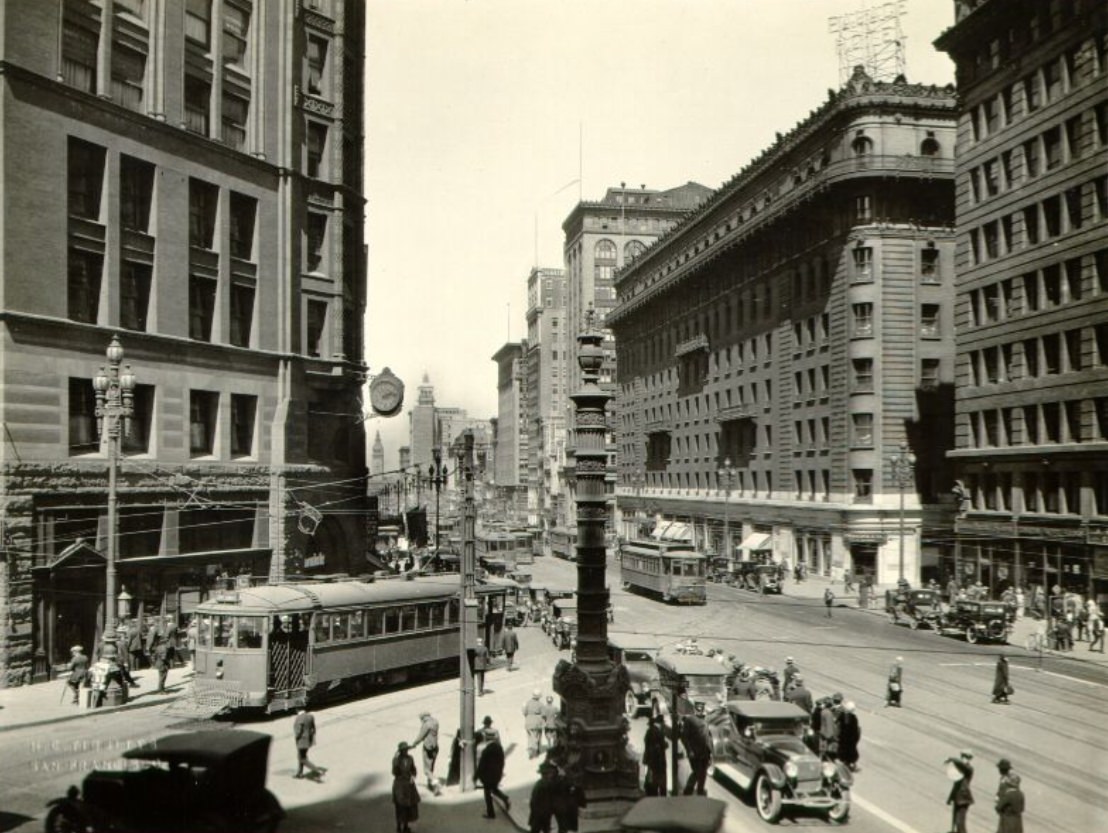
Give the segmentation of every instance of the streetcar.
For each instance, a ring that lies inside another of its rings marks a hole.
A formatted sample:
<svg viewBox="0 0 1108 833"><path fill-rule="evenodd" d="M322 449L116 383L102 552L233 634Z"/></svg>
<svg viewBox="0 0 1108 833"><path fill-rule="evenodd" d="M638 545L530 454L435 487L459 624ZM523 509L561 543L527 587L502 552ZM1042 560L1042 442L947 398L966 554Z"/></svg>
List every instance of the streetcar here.
<svg viewBox="0 0 1108 833"><path fill-rule="evenodd" d="M653 540L634 540L625 542L620 547L621 580L625 588L656 597L667 603L706 604L706 577L707 559L684 542Z"/></svg>
<svg viewBox="0 0 1108 833"><path fill-rule="evenodd" d="M519 543L513 534L500 530L484 531L476 535L475 550L478 563L484 566L486 563L504 566L497 574L503 575L507 570L515 570L520 562L519 556L520 552ZM526 552L530 560L530 545L528 541Z"/></svg>
<svg viewBox="0 0 1108 833"><path fill-rule="evenodd" d="M460 585L456 575L444 575L255 586L219 593L196 607L197 636L192 697L207 704L212 710L261 709L272 714L338 697L362 694L413 681L446 677L459 674ZM502 627L509 582L478 582L475 588L477 606L468 616L477 633L490 645Z"/></svg>

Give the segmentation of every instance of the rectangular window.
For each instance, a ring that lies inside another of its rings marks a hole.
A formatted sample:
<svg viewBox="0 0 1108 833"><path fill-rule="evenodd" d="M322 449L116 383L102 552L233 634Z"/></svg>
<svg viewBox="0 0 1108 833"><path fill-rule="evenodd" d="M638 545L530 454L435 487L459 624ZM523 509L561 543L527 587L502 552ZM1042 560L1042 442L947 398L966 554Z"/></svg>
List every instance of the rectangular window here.
<svg viewBox="0 0 1108 833"><path fill-rule="evenodd" d="M996 447L1000 444L999 427L999 419L997 411L993 409L989 409L982 412L983 428L983 436L986 447Z"/></svg>
<svg viewBox="0 0 1108 833"><path fill-rule="evenodd" d="M940 334L940 304L922 304L920 308L920 334L925 337L938 337Z"/></svg>
<svg viewBox="0 0 1108 833"><path fill-rule="evenodd" d="M70 378L68 385L68 439L70 455L82 455L99 451L99 436L97 436L95 410L96 406L94 386L91 379Z"/></svg>
<svg viewBox="0 0 1108 833"><path fill-rule="evenodd" d="M1033 205L1023 208L1024 230L1025 238L1027 245L1037 245L1040 241L1039 218L1037 205Z"/></svg>
<svg viewBox="0 0 1108 833"><path fill-rule="evenodd" d="M1068 119L1065 123L1065 132L1068 155L1071 160L1076 160L1080 158L1083 152L1082 141L1082 116L1078 115Z"/></svg>
<svg viewBox="0 0 1108 833"><path fill-rule="evenodd" d="M138 159L121 154L120 161L120 219L124 228L148 234L154 183L154 166Z"/></svg>
<svg viewBox="0 0 1108 833"><path fill-rule="evenodd" d="M873 334L873 303L856 303L852 305L852 328L854 337L871 337Z"/></svg>
<svg viewBox="0 0 1108 833"><path fill-rule="evenodd" d="M869 223L872 219L872 201L869 195L855 196L854 207L854 218L856 223Z"/></svg>
<svg viewBox="0 0 1108 833"><path fill-rule="evenodd" d="M250 395L231 394L231 417L232 443L231 454L236 457L252 456L257 406L257 397Z"/></svg>
<svg viewBox="0 0 1108 833"><path fill-rule="evenodd" d="M985 163L984 168L984 176L987 195L991 197L997 195L1000 189L999 168L997 160L990 160Z"/></svg>
<svg viewBox="0 0 1108 833"><path fill-rule="evenodd" d="M310 356L317 357L322 356L323 340L326 325L328 306L327 302L318 300L308 300L306 314L306 336L305 353Z"/></svg>
<svg viewBox="0 0 1108 833"><path fill-rule="evenodd" d="M103 263L102 255L74 248L68 250L67 303L67 312L70 320L95 324L98 320L98 314Z"/></svg>
<svg viewBox="0 0 1108 833"><path fill-rule="evenodd" d="M247 51L250 22L250 9L231 2L224 2L222 9L223 41L223 56L224 62L242 67L246 65Z"/></svg>
<svg viewBox="0 0 1108 833"><path fill-rule="evenodd" d="M143 112L143 99L146 56L143 52L129 48L116 40L112 47L111 90L112 99L123 106L136 112Z"/></svg>
<svg viewBox="0 0 1108 833"><path fill-rule="evenodd" d="M232 148L239 151L245 151L247 147L247 127L249 108L249 100L243 96L235 95L225 91L222 104L222 142Z"/></svg>
<svg viewBox="0 0 1108 833"><path fill-rule="evenodd" d="M996 221L992 221L985 224L982 228L982 235L984 246L985 256L989 259L994 259L999 255L998 246L998 225Z"/></svg>
<svg viewBox="0 0 1108 833"><path fill-rule="evenodd" d="M1062 371L1061 362L1061 342L1059 334L1055 333L1051 333L1043 336L1041 340L1043 360L1043 368L1045 375L1054 375L1058 374Z"/></svg>
<svg viewBox="0 0 1108 833"><path fill-rule="evenodd" d="M306 249L307 271L314 272L318 271L322 265L327 224L327 215L317 212L309 212L307 217L306 236Z"/></svg>
<svg viewBox="0 0 1108 833"><path fill-rule="evenodd" d="M1066 190L1063 194L1064 201L1069 230L1078 230L1082 227L1084 222L1082 207L1081 185Z"/></svg>
<svg viewBox="0 0 1108 833"><path fill-rule="evenodd" d="M1069 371L1081 371L1084 367L1082 351L1082 332L1079 328L1066 331L1063 335Z"/></svg>
<svg viewBox="0 0 1108 833"><path fill-rule="evenodd" d="M307 132L306 155L306 172L308 177L315 178L322 178L327 174L323 168L323 162L327 136L327 126L316 122L309 122Z"/></svg>
<svg viewBox="0 0 1108 833"><path fill-rule="evenodd" d="M1023 341L1025 376L1029 378L1035 378L1039 376L1039 360L1038 341L1035 339L1028 339Z"/></svg>
<svg viewBox="0 0 1108 833"><path fill-rule="evenodd" d="M210 42L211 0L186 0L185 17L185 32L186 38L204 47L208 47Z"/></svg>
<svg viewBox="0 0 1108 833"><path fill-rule="evenodd" d="M121 264L120 279L120 323L124 328L141 332L147 332L147 320L152 277L152 265L125 261Z"/></svg>
<svg viewBox="0 0 1108 833"><path fill-rule="evenodd" d="M1062 219L1061 198L1057 196L1045 198L1041 204L1042 208L1044 224L1043 227L1047 239L1059 236L1062 232Z"/></svg>
<svg viewBox="0 0 1108 833"><path fill-rule="evenodd" d="M68 141L67 169L68 213L72 216L76 216L99 222L102 194L106 149L71 137Z"/></svg>
<svg viewBox="0 0 1108 833"><path fill-rule="evenodd" d="M209 136L209 117L211 102L211 85L207 80L191 75L185 75L185 126L188 131L204 136Z"/></svg>
<svg viewBox="0 0 1108 833"><path fill-rule="evenodd" d="M921 360L920 379L920 388L926 390L933 390L937 388L939 384L939 380L940 360L926 358Z"/></svg>
<svg viewBox="0 0 1108 833"><path fill-rule="evenodd" d="M253 286L233 283L231 288L230 303L231 307L230 322L230 343L235 346L244 347L249 347L251 340L255 293Z"/></svg>
<svg viewBox="0 0 1108 833"><path fill-rule="evenodd" d="M211 391L191 390L190 395L190 455L195 456L210 456L214 452L217 422L219 394Z"/></svg>
<svg viewBox="0 0 1108 833"><path fill-rule="evenodd" d="M189 178L189 241L191 246L209 250L214 249L214 243L218 198L218 187L200 180Z"/></svg>
<svg viewBox="0 0 1108 833"><path fill-rule="evenodd" d="M868 503L872 502L873 471L870 469L853 469L852 473L854 492L854 503Z"/></svg>
<svg viewBox="0 0 1108 833"><path fill-rule="evenodd" d="M1066 440L1074 443L1078 443L1082 442L1081 420L1081 402L1072 400L1063 403L1063 415L1065 423L1066 436Z"/></svg>
<svg viewBox="0 0 1108 833"><path fill-rule="evenodd" d="M88 93L95 93L97 85L98 25L92 21L78 20L66 13L63 26L62 63L62 74L64 83Z"/></svg>
<svg viewBox="0 0 1108 833"><path fill-rule="evenodd" d="M215 280L197 276L191 276L189 283L189 337L195 340L207 342L212 341L212 333L217 285Z"/></svg>
<svg viewBox="0 0 1108 833"><path fill-rule="evenodd" d="M1061 268L1059 264L1051 264L1042 269L1042 284L1043 296L1048 307L1059 306L1063 301L1063 287L1061 275Z"/></svg>
<svg viewBox="0 0 1108 833"><path fill-rule="evenodd" d="M257 200L253 198L232 191L230 195L230 241L231 255L236 258L249 261L253 260Z"/></svg>
<svg viewBox="0 0 1108 833"><path fill-rule="evenodd" d="M853 248L852 253L854 269L854 278L858 281L869 281L873 279L873 251L872 247L864 246Z"/></svg>
<svg viewBox="0 0 1108 833"><path fill-rule="evenodd" d="M1033 73L1023 79L1023 87L1026 109L1028 113L1033 112L1041 107L1041 96L1037 73Z"/></svg>
<svg viewBox="0 0 1108 833"><path fill-rule="evenodd" d="M313 95L320 96L324 95L324 87L325 69L328 50L328 41L321 37L309 36L307 40L306 60L307 66L307 91Z"/></svg>
<svg viewBox="0 0 1108 833"><path fill-rule="evenodd" d="M921 282L926 283L940 283L939 262L939 249L930 247L922 249L920 254L921 272Z"/></svg>
<svg viewBox="0 0 1108 833"><path fill-rule="evenodd" d="M1061 130L1060 126L1056 126L1043 132L1043 141L1045 162L1047 171L1053 170L1059 167L1063 161Z"/></svg>
<svg viewBox="0 0 1108 833"><path fill-rule="evenodd" d="M1040 444L1039 427L1039 414L1037 405L1023 406L1024 434L1025 442L1029 444Z"/></svg>
<svg viewBox="0 0 1108 833"><path fill-rule="evenodd" d="M867 448L874 446L874 439L873 428L874 422L872 413L856 413L852 415L852 430L853 446Z"/></svg>
<svg viewBox="0 0 1108 833"><path fill-rule="evenodd" d="M873 367L873 360L868 358L852 359L853 381L853 392L872 392L874 388Z"/></svg>
<svg viewBox="0 0 1108 833"><path fill-rule="evenodd" d="M1040 170L1040 163L1039 140L1037 137L1024 142L1023 144L1026 175L1030 178L1038 177Z"/></svg>

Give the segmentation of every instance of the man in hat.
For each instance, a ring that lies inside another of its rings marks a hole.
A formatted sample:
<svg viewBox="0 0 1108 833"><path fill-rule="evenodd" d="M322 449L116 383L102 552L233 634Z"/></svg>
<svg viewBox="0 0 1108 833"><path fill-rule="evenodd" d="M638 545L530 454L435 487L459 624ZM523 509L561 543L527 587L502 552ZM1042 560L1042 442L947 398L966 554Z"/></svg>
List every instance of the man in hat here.
<svg viewBox="0 0 1108 833"><path fill-rule="evenodd" d="M437 795L441 793L441 788L434 775L434 769L439 749L439 723L425 708L419 715L421 723L417 738L412 742L411 747L420 747L422 751L422 759L423 771L429 788Z"/></svg>
<svg viewBox="0 0 1108 833"><path fill-rule="evenodd" d="M657 714L650 717L648 727L643 740L643 763L647 771L644 780L644 788L647 796L665 796L667 782L666 759L667 743L665 733L665 720L663 715Z"/></svg>
<svg viewBox="0 0 1108 833"><path fill-rule="evenodd" d="M92 707L97 708L103 705L109 688L113 682L122 690L122 702L127 701L127 689L122 670L117 661L118 651L116 644L112 641L105 641L102 646L99 660L92 666L90 671L92 694Z"/></svg>
<svg viewBox="0 0 1108 833"><path fill-rule="evenodd" d="M515 670L514 661L514 657L518 650L519 646L519 640L511 622L505 622L502 633L501 646L505 654L507 661L507 670L511 671Z"/></svg>
<svg viewBox="0 0 1108 833"><path fill-rule="evenodd" d="M785 658L785 666L783 672L783 688L786 693L789 690L797 674L799 674L799 669L795 662L794 658L790 656Z"/></svg>
<svg viewBox="0 0 1108 833"><path fill-rule="evenodd" d="M992 694L992 703L998 703L1009 704L1010 683L1009 666L1008 661L1004 654L1000 654L997 660L994 677L994 682Z"/></svg>
<svg viewBox="0 0 1108 833"><path fill-rule="evenodd" d="M902 690L903 680L903 670L902 668L903 658L898 656L890 668L887 683L887 687L886 706L890 706L901 707Z"/></svg>
<svg viewBox="0 0 1108 833"><path fill-rule="evenodd" d="M485 674L489 665L489 655L488 650L484 643L483 639L478 638L475 646L473 657L473 672L478 696L483 696L484 692Z"/></svg>
<svg viewBox="0 0 1108 833"><path fill-rule="evenodd" d="M494 819L495 815L492 797L497 796L504 802L506 809L510 810L511 800L499 787L504 772L505 762L505 753L501 745L499 732L492 727L492 718L487 716L483 720L482 729L478 731L478 758L475 773L476 779L482 786L486 806L485 818Z"/></svg>
<svg viewBox="0 0 1108 833"><path fill-rule="evenodd" d="M393 778L392 791L397 833L411 833L410 822L418 820L418 806L420 799L416 785L416 765L409 753L409 746L405 741L401 741L393 758L391 768Z"/></svg>
<svg viewBox="0 0 1108 833"><path fill-rule="evenodd" d="M525 718L525 727L527 734L527 747L529 759L539 756L543 731L543 707L540 690L536 688L522 710Z"/></svg>
<svg viewBox="0 0 1108 833"><path fill-rule="evenodd" d="M540 777L533 788L530 799L529 829L530 833L550 833L552 820L557 802L558 782L558 770L554 764L546 762L541 764L538 770Z"/></svg>
<svg viewBox="0 0 1108 833"><path fill-rule="evenodd" d="M1020 776L1012 771L1012 766L1009 760L1001 759L997 765L1000 776L995 809L999 817L997 833L1023 833L1022 817L1025 807L1025 797L1020 788Z"/></svg>
<svg viewBox="0 0 1108 833"><path fill-rule="evenodd" d="M79 704L79 690L89 676L89 657L84 654L82 645L73 645L71 649L71 659L68 666L69 674L67 684L72 690L73 697L72 704Z"/></svg>
<svg viewBox="0 0 1108 833"><path fill-rule="evenodd" d="M308 759L308 750L315 745L316 735L316 726L313 715L309 712L306 706L302 706L299 711L294 721L293 733L298 757L298 768L294 777L298 779L305 777L303 771L306 766L309 770L309 778L317 778L327 770L316 765Z"/></svg>
<svg viewBox="0 0 1108 833"><path fill-rule="evenodd" d="M544 703L542 707L543 727L543 733L545 737L546 747L549 749L555 745L560 711L558 707L555 703L552 695L547 695Z"/></svg>
<svg viewBox="0 0 1108 833"><path fill-rule="evenodd" d="M792 679L792 686L786 690L783 699L787 702L791 702L804 710L806 714L811 714L813 709L813 699L811 693L806 687L803 676L797 672Z"/></svg>
<svg viewBox="0 0 1108 833"><path fill-rule="evenodd" d="M958 777L954 782L946 803L952 807L952 824L951 833L966 833L966 817L970 807L974 802L971 786L974 771L971 763L973 756L971 751L963 749L957 758L952 757L947 759L946 763L950 765L956 770Z"/></svg>
<svg viewBox="0 0 1108 833"><path fill-rule="evenodd" d="M821 758L825 760L837 760L839 749L840 726L839 717L843 698L841 693L835 693L830 702L825 702L823 707L820 711L819 724L819 748Z"/></svg>
<svg viewBox="0 0 1108 833"><path fill-rule="evenodd" d="M682 722L681 737L689 763L691 771L684 788L684 795L706 795L706 778L711 762L711 742L705 722L705 704L697 701L694 713L685 717Z"/></svg>

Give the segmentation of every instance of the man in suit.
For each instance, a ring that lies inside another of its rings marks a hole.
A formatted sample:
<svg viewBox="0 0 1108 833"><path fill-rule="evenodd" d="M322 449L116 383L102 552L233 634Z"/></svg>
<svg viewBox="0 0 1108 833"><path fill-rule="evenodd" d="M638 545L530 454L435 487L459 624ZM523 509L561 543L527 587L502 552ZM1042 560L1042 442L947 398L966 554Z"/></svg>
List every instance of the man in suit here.
<svg viewBox="0 0 1108 833"><path fill-rule="evenodd" d="M975 802L970 788L974 772L971 762L974 755L968 750L962 750L958 758L948 758L946 762L955 768L960 777L954 782L946 803L952 807L952 826L951 833L966 833L966 817L970 807Z"/></svg>
<svg viewBox="0 0 1108 833"><path fill-rule="evenodd" d="M298 757L298 768L294 777L299 779L305 777L303 771L306 766L310 771L308 777L316 778L325 772L326 768L317 766L308 759L308 750L315 745L316 727L313 715L303 706L299 711L294 721L294 738L296 745Z"/></svg>
<svg viewBox="0 0 1108 833"><path fill-rule="evenodd" d="M706 795L706 779L711 760L711 742L704 719L705 707L701 701L695 704L695 713L687 716L682 720L681 737L691 770L683 791L684 795Z"/></svg>
<svg viewBox="0 0 1108 833"><path fill-rule="evenodd" d="M478 696L483 696L484 690L485 674L489 664L489 655L487 647L484 644L483 639L478 638L474 651L473 662L473 672Z"/></svg>
<svg viewBox="0 0 1108 833"><path fill-rule="evenodd" d="M412 742L411 747L421 747L423 771L429 788L438 796L441 792L441 788L433 773L439 749L439 722L425 709L420 714L421 725L416 739Z"/></svg>

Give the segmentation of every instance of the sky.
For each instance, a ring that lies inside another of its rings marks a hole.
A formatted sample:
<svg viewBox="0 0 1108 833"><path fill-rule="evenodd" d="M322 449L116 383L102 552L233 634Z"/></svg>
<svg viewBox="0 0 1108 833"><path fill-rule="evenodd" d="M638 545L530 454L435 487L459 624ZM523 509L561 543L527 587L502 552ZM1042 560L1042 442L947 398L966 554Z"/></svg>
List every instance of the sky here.
<svg viewBox="0 0 1108 833"><path fill-rule="evenodd" d="M409 416L425 373L435 389L436 405L466 408L471 418L497 415L496 366L491 357L503 344L526 336L526 279L533 266L562 268L562 223L579 200L597 200L619 182L664 190L692 180L715 189L826 100L828 89L840 87L838 50L828 19L882 6L885 0L369 0L367 5L366 152L368 291L365 356L372 375L388 367L406 383L405 406L397 417L368 419L369 440L380 431L389 468L396 467L398 446L408 444ZM910 82L944 85L953 81L953 64L931 44L953 22L954 0L904 0L905 72Z"/></svg>

